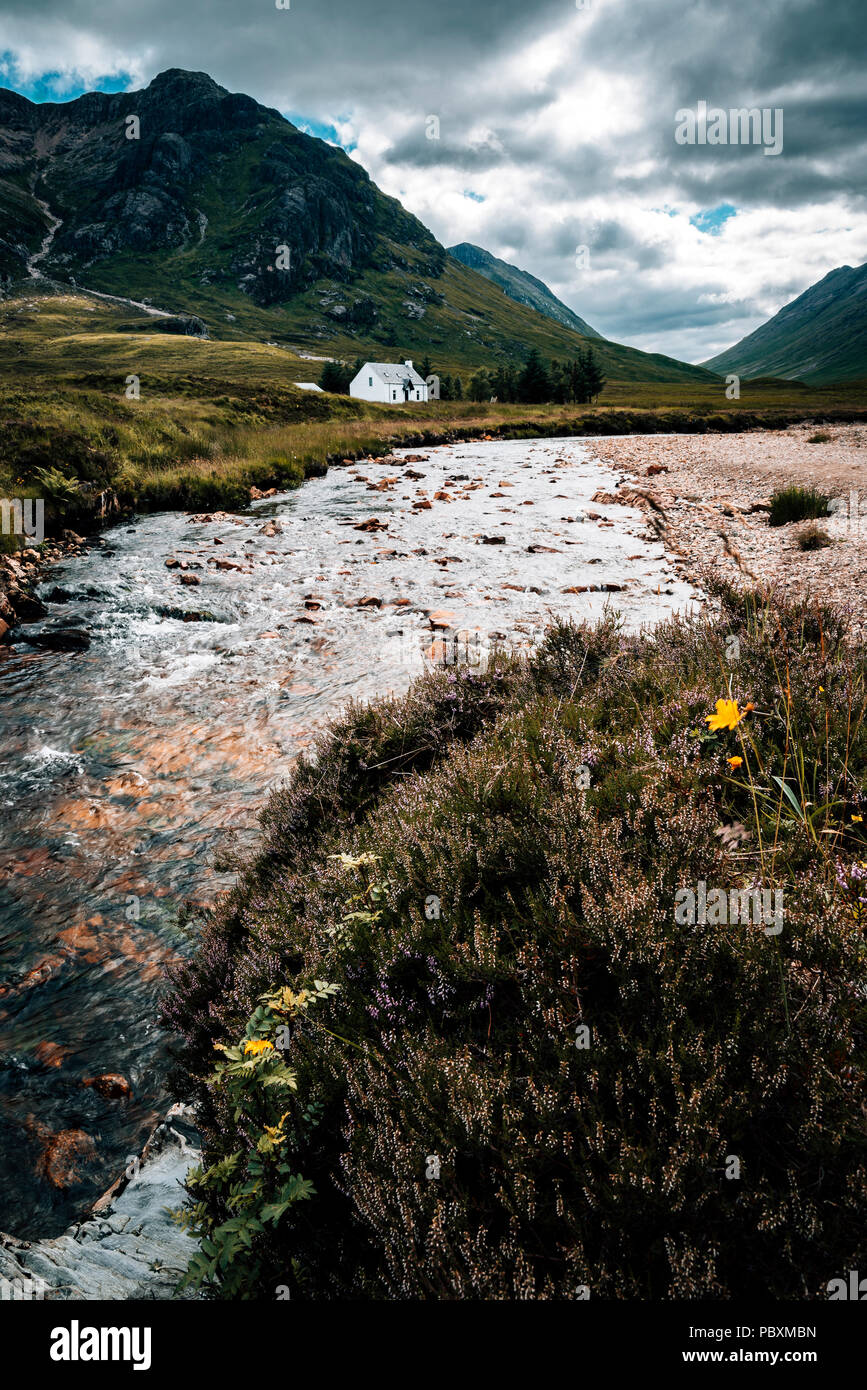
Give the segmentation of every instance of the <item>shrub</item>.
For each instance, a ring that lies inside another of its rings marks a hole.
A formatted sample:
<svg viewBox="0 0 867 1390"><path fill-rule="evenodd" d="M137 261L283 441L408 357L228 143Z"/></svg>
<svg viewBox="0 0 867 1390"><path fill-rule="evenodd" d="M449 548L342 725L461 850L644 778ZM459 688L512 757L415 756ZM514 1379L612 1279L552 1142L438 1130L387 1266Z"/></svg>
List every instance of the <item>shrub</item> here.
<svg viewBox="0 0 867 1390"><path fill-rule="evenodd" d="M801 551L813 551L830 546L832 541L826 530L813 523L803 529L797 536L797 545Z"/></svg>
<svg viewBox="0 0 867 1390"><path fill-rule="evenodd" d="M821 1298L828 1280L863 1261L865 1051L863 823L867 761L864 648L850 648L841 616L806 604L775 606L721 589L715 621L673 621L650 636L624 637L613 619L598 628L556 625L532 662L425 676L404 699L350 709L265 810L263 846L222 908L204 918L196 955L177 969L165 1016L183 1037L176 1083L200 1102L207 1164L250 1161L261 1134L213 1077L213 1047L233 1044L276 983L329 979L340 989L294 1019L287 1058L312 1123L293 1129L284 1162L316 1189L255 1235L242 1260L255 1296L272 1299L278 1285L301 1297L424 1299L573 1298L583 1286L606 1298ZM679 889L703 882L783 891L786 927L778 936L754 926L682 926L673 910ZM225 1220L222 1191L198 1186L199 1222ZM730 634L741 642L736 667L726 661Z"/></svg>
<svg viewBox="0 0 867 1390"><path fill-rule="evenodd" d="M793 485L774 492L771 499L771 509L769 515L769 525L778 526L793 522L828 516L829 497L811 486L807 487Z"/></svg>
<svg viewBox="0 0 867 1390"><path fill-rule="evenodd" d="M816 443L823 443L830 442L832 436L826 432L819 431L814 433L808 438L807 442L811 444Z"/></svg>

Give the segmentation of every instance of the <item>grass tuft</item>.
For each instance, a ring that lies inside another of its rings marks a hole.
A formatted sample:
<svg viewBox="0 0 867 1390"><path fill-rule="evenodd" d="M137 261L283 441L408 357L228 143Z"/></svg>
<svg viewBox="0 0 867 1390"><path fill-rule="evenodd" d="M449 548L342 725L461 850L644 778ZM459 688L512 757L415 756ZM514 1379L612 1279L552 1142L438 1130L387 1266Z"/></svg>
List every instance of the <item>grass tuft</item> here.
<svg viewBox="0 0 867 1390"><path fill-rule="evenodd" d="M829 497L811 486L792 485L775 491L772 496L769 520L770 526L780 526L785 524L828 516Z"/></svg>

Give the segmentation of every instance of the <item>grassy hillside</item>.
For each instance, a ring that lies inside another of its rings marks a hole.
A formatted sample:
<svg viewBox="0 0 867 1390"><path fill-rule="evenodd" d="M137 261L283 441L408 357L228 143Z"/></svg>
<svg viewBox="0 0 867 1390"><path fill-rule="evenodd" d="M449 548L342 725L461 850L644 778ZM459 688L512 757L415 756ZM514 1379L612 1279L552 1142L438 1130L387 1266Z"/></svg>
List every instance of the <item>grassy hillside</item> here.
<svg viewBox="0 0 867 1390"><path fill-rule="evenodd" d="M525 305L517 304L481 275L450 258L438 280L423 283L444 302L418 300L415 307L425 309L422 319L409 316L405 305L420 274L412 269L364 270L355 277L349 294L344 284L321 279L282 305L258 306L236 288L201 285L188 263L190 252L121 258L87 272L86 286L117 296L139 299L145 296L153 305L173 313L196 314L204 319L214 339L272 341L320 356L380 360L431 359L467 376L478 367L522 363L533 346L547 359L569 359L590 341ZM592 348L607 376L622 381L715 382L714 373L660 354L652 354L594 338ZM329 319L320 302L330 296L333 304L375 303L378 317L371 327L346 328Z"/></svg>
<svg viewBox="0 0 867 1390"><path fill-rule="evenodd" d="M866 264L858 268L842 267L831 272L750 335L703 365L721 374L733 372L748 376L772 374L778 377L801 380L813 384L854 381L867 377L867 268Z"/></svg>

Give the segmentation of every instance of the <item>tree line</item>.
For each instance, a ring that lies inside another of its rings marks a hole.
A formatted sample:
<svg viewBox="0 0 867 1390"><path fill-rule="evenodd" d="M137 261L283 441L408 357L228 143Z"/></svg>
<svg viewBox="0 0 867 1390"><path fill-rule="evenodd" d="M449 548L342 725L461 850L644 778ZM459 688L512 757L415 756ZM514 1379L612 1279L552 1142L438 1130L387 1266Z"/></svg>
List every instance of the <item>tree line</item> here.
<svg viewBox="0 0 867 1390"><path fill-rule="evenodd" d="M536 349L530 351L522 370L517 370L511 366L500 366L495 371L483 370L473 376L469 385L470 399L481 402L496 398L498 402L535 403L588 403L597 399L605 384L606 379L590 347L579 352L576 358L562 362L553 360L546 364Z"/></svg>
<svg viewBox="0 0 867 1390"><path fill-rule="evenodd" d="M468 398L477 402L495 400L507 403L587 403L595 401L604 387L606 379L592 350L590 346L572 359L564 361L552 360L546 364L537 350L531 349L521 369L510 365L478 370L469 381ZM324 362L318 383L324 391L348 394L350 383L365 364L359 357L353 364L332 360ZM446 373L439 376L440 400L464 400L462 377ZM417 369L426 381L435 371L427 355Z"/></svg>

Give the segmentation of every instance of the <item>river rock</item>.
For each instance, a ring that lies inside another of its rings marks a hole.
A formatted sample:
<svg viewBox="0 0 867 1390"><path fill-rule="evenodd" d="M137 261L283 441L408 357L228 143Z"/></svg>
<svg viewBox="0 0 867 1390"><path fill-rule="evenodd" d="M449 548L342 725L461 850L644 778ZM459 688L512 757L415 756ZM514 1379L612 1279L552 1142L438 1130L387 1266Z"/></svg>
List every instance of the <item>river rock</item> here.
<svg viewBox="0 0 867 1390"><path fill-rule="evenodd" d="M42 1151L37 1160L36 1172L54 1186L62 1189L82 1182L87 1168L97 1161L97 1152L93 1138L82 1130L67 1129L49 1136L46 1140Z"/></svg>
<svg viewBox="0 0 867 1390"><path fill-rule="evenodd" d="M168 1300L177 1297L174 1287L198 1247L193 1237L171 1220L170 1210L183 1204L183 1183L187 1170L199 1161L198 1137L185 1120L173 1119L174 1106L168 1120L159 1126L146 1145L130 1179L124 1174L112 1185L108 1202L98 1202L92 1215L54 1239L26 1242L0 1233L0 1276L34 1284L34 1296L60 1301ZM179 1297L194 1300L200 1295L187 1291ZM44 1279L44 1291L35 1283Z"/></svg>
<svg viewBox="0 0 867 1390"><path fill-rule="evenodd" d="M93 1089L101 1096L106 1099L118 1099L131 1097L132 1091L129 1081L122 1075L117 1073L108 1073L99 1076L84 1078L82 1084Z"/></svg>
<svg viewBox="0 0 867 1390"><path fill-rule="evenodd" d="M46 650L64 652L81 651L89 648L91 641L89 634L81 628L71 627L67 628L48 628L39 633L33 634L22 634L22 639L30 645Z"/></svg>
<svg viewBox="0 0 867 1390"><path fill-rule="evenodd" d="M23 593L15 599L15 610L20 621L27 623L40 621L48 615L48 608L41 600L31 595Z"/></svg>

